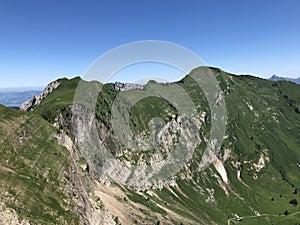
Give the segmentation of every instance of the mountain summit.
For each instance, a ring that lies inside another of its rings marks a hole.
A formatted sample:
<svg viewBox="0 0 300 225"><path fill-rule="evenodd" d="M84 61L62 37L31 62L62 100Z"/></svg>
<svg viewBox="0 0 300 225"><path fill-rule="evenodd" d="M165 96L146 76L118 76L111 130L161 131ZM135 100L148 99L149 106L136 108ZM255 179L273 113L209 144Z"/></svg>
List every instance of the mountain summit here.
<svg viewBox="0 0 300 225"><path fill-rule="evenodd" d="M273 76L269 78L269 80L274 81L285 80L293 82L297 84L300 84L300 77L296 78L281 77L279 76L273 75Z"/></svg>

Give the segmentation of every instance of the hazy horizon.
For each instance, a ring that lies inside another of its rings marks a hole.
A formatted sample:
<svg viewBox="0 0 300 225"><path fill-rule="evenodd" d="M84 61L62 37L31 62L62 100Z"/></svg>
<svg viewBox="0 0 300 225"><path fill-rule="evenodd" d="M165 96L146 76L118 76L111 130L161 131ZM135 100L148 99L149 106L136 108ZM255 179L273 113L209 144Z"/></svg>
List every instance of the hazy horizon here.
<svg viewBox="0 0 300 225"><path fill-rule="evenodd" d="M20 92L37 91L44 91L42 90L46 87L44 86L31 86L25 87L27 86L20 87L16 86L14 87L0 87L0 91L1 93L14 92Z"/></svg>

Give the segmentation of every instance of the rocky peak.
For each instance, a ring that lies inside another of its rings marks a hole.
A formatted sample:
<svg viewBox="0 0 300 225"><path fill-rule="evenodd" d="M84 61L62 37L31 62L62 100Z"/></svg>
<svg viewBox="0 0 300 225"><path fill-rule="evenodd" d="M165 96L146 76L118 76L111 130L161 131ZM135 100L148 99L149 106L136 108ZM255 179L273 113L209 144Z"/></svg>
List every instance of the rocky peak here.
<svg viewBox="0 0 300 225"><path fill-rule="evenodd" d="M143 89L144 87L144 85L139 84L127 83L115 82L114 85L115 90L122 91L126 91L136 89Z"/></svg>
<svg viewBox="0 0 300 225"><path fill-rule="evenodd" d="M273 73L272 77L269 78L270 80L279 79L280 77L274 74Z"/></svg>
<svg viewBox="0 0 300 225"><path fill-rule="evenodd" d="M283 77L279 76L278 76L274 74L273 76L269 78L269 80L274 81L284 80L292 82L298 84L300 84L300 77L296 78Z"/></svg>
<svg viewBox="0 0 300 225"><path fill-rule="evenodd" d="M60 85L60 82L57 80L56 80L47 85L43 92L39 95L36 95L31 99L25 102L20 106L20 110L26 111L30 111L31 110L40 104L41 101L45 98L54 90Z"/></svg>

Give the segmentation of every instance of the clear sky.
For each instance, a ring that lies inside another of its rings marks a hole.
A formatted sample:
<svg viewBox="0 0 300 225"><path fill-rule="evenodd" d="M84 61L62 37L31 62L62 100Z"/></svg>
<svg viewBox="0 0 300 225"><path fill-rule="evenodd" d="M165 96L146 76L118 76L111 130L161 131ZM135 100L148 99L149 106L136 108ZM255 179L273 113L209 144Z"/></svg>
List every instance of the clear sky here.
<svg viewBox="0 0 300 225"><path fill-rule="evenodd" d="M197 53L204 61L208 65L219 67L227 71L239 74L251 74L262 77L270 77L273 73L282 76L296 77L300 76L300 1L296 0L235 0L196 0L192 1L162 0L101 1L53 0L0 0L0 87L25 86L37 86L44 85L59 77L70 77L83 74L92 62L107 51L119 45L138 40L161 40L173 42L186 47Z"/></svg>

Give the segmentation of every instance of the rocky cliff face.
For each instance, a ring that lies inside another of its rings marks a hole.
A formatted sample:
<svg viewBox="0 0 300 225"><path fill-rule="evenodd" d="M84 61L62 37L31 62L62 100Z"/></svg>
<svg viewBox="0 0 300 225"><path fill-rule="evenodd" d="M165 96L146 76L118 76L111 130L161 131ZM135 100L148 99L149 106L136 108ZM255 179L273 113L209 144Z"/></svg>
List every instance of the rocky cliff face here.
<svg viewBox="0 0 300 225"><path fill-rule="evenodd" d="M144 85L139 84L127 83L115 82L114 84L115 90L122 91L127 91L137 89L143 89L144 87Z"/></svg>
<svg viewBox="0 0 300 225"><path fill-rule="evenodd" d="M71 137L66 134L64 130L60 130L57 136L58 143L70 151L71 171L67 178L68 181L66 189L73 194L73 200L75 204L75 210L80 216L81 223L85 225L118 225L115 221L115 217L106 210L105 209L102 201L95 193L98 188L97 182L90 168L90 164L83 158L81 153L78 148L74 143ZM64 118L61 113L56 119L54 125L58 130L60 127L64 127L71 122L68 118Z"/></svg>
<svg viewBox="0 0 300 225"><path fill-rule="evenodd" d="M28 221L24 219L20 219L15 211L15 210L7 208L8 207L2 206L5 204L1 203L0 204L0 224L2 225L6 225L10 224L15 225L30 225L29 221Z"/></svg>
<svg viewBox="0 0 300 225"><path fill-rule="evenodd" d="M54 90L60 85L60 82L58 81L54 81L47 85L43 92L39 95L36 95L31 99L25 102L20 106L20 110L26 111L30 111L31 110L40 104L41 101L45 98Z"/></svg>

